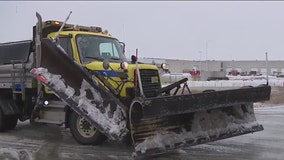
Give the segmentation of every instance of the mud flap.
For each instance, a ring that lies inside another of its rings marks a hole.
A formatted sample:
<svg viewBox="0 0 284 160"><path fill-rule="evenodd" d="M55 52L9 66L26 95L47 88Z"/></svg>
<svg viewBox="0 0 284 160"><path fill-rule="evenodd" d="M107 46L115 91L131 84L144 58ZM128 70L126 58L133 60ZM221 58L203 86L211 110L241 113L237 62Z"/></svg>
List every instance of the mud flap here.
<svg viewBox="0 0 284 160"><path fill-rule="evenodd" d="M72 59L68 57L68 56L63 49L59 47L49 39L42 39L41 43L42 49L40 68L34 68L31 72L40 82L51 90L56 95L69 106L80 115L86 119L100 131L112 140L121 140L126 135L128 131L126 127L127 120L127 116L125 112L125 106L115 97L96 81L80 66Z"/></svg>
<svg viewBox="0 0 284 160"><path fill-rule="evenodd" d="M195 145L218 140L263 130L263 126L259 124L256 120L253 107L253 102L268 100L270 99L271 86L262 85L257 87L228 90L195 94L164 97L149 98L143 99L142 98L134 100L130 108L130 125L132 138L134 143L135 151L134 155L138 156L153 155L162 153L185 146Z"/></svg>

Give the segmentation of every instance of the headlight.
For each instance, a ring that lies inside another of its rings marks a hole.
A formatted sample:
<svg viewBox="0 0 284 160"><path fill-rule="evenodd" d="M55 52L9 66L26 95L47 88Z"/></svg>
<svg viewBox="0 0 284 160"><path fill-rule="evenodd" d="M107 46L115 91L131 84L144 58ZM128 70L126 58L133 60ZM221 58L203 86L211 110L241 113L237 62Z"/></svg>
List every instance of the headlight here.
<svg viewBox="0 0 284 160"><path fill-rule="evenodd" d="M128 63L126 62L122 62L120 65L121 68L125 70L129 69L128 68Z"/></svg>
<svg viewBox="0 0 284 160"><path fill-rule="evenodd" d="M49 103L46 99L43 103L44 106L48 105Z"/></svg>
<svg viewBox="0 0 284 160"><path fill-rule="evenodd" d="M107 69L111 66L110 65L108 60L104 60L103 63L103 67L105 70L109 70Z"/></svg>

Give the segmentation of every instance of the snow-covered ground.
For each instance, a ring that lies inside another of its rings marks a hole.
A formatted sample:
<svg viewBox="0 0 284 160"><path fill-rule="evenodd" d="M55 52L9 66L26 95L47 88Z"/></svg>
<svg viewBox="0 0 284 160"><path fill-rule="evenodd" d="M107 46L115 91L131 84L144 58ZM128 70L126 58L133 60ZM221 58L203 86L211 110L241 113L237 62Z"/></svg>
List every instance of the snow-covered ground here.
<svg viewBox="0 0 284 160"><path fill-rule="evenodd" d="M99 146L84 146L75 142L68 130L63 127L49 124L36 126L32 126L27 122L20 122L16 128L8 132L0 133L0 160L38 160L43 159L64 160L85 159L83 160L100 159L132 159L131 154L133 151L131 144L126 145L121 143L109 142ZM186 159L213 160L228 159L232 160L247 159L245 160L256 159L261 160L274 159L279 160L284 158L284 140L283 136L284 130L284 105L277 105L273 104L268 107L262 107L262 103L255 103L255 111L258 122L264 126L264 131L236 137L207 144L184 148L179 150L175 153L166 154L158 157L154 157L154 159L168 160L175 159L188 160ZM237 78L225 81L188 81L188 85L191 87L238 87L250 85L255 86L266 83L266 79L251 79L247 76L246 79L239 79ZM282 86L284 89L284 79L269 77L269 84L272 86L278 86L282 91ZM283 96L283 92L279 92L279 96Z"/></svg>
<svg viewBox="0 0 284 160"><path fill-rule="evenodd" d="M229 80L211 81L188 81L189 88L190 87L234 87L251 86L256 86L262 84L266 84L266 80L262 79L243 80L239 79L241 80L235 79L237 80ZM269 85L272 86L279 86L284 87L284 79L269 79Z"/></svg>
<svg viewBox="0 0 284 160"><path fill-rule="evenodd" d="M129 160L134 159L130 156L134 148L129 144L124 144L108 141L100 146L86 146L76 143L68 131L64 127L48 124L44 125L32 126L27 122L21 122L15 129L8 132L0 133L0 160L43 160L47 159L58 160L92 160L96 159L101 160L119 160L117 159ZM170 153L159 156L145 159L166 160L178 159L181 160L192 160L196 159L201 160L250 160L254 159L261 160L282 160L284 156L284 139L283 135L284 131L284 105L277 105L277 106L261 108L257 107L255 111L258 122L264 126L264 131L254 133L218 141L201 145L190 147L186 147Z"/></svg>
<svg viewBox="0 0 284 160"><path fill-rule="evenodd" d="M33 159L32 156L31 152L27 151L28 150L22 149L18 150L10 147L6 148L0 148L0 160L31 160Z"/></svg>
<svg viewBox="0 0 284 160"><path fill-rule="evenodd" d="M229 80L225 80L209 81L195 81L189 80L187 83L189 87L233 87L252 86L256 86L262 84L267 84L266 77L262 76L228 76ZM269 85L272 86L277 86L284 87L284 78L278 78L271 76L269 76ZM176 78L176 82L177 81L181 79L186 77L183 76L181 76ZM165 86L170 83L164 83L163 85Z"/></svg>

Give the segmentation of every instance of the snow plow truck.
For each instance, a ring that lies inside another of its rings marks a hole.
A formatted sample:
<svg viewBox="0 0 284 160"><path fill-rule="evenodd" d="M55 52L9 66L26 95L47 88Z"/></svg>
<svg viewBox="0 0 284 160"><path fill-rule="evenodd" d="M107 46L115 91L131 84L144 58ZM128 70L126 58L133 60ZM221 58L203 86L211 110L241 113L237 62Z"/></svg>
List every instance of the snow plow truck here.
<svg viewBox="0 0 284 160"><path fill-rule="evenodd" d="M38 22L33 28L33 38L30 40L0 44L0 131L6 131L16 127L18 120L23 121L28 120L32 123L51 123L59 125L65 125L70 131L75 140L81 144L90 145L97 145L103 143L107 138L113 140L120 141L130 136L134 147L134 156L146 156L164 153L182 147L200 144L263 130L263 126L256 121L253 105L254 102L269 100L271 88L268 84L252 87L244 87L237 89L191 93L188 87L186 78L162 88L159 70L156 65L137 63L138 54L132 56L132 61L128 63L124 54L125 44L109 34L100 27L75 25L66 23L71 13L64 22L49 20L43 22L40 14L36 13Z"/></svg>

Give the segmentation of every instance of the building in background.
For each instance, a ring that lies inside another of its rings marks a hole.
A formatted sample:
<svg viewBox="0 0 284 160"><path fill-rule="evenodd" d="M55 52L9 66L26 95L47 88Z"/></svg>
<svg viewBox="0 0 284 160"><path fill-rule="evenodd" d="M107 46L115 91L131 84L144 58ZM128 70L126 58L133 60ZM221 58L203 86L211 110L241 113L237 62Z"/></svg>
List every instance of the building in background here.
<svg viewBox="0 0 284 160"><path fill-rule="evenodd" d="M265 74L277 76L284 75L284 61L269 60L267 63L267 69L266 66L266 61L261 61L257 60L251 61L252 60L236 61L235 60L229 61L217 61L213 60L203 61L181 60L167 59L145 58L140 58L140 61L144 63L151 63L155 62L158 67L162 63L166 63L171 73L188 73L191 71L200 71L201 76L207 74L204 77L216 76L229 75L229 74L234 75L267 75ZM206 78L201 79L205 80Z"/></svg>

